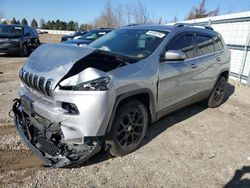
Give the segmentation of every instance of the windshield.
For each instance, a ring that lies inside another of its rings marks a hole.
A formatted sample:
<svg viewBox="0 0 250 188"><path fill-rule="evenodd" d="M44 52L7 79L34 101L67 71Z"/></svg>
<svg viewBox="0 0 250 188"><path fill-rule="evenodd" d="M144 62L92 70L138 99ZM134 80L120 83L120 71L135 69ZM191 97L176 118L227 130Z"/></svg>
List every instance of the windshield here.
<svg viewBox="0 0 250 188"><path fill-rule="evenodd" d="M156 49L166 36L169 33L166 31L160 31L144 29L118 29L120 30L115 30L106 35L90 44L89 47L90 47L102 50L116 53L132 57L143 58L152 54L155 49Z"/></svg>
<svg viewBox="0 0 250 188"><path fill-rule="evenodd" d="M0 34L7 34L18 35L22 35L23 31L23 28L19 26L2 25L1 25L0 26Z"/></svg>
<svg viewBox="0 0 250 188"><path fill-rule="evenodd" d="M106 34L108 32L104 31L90 31L80 37L78 38L81 40L94 40Z"/></svg>

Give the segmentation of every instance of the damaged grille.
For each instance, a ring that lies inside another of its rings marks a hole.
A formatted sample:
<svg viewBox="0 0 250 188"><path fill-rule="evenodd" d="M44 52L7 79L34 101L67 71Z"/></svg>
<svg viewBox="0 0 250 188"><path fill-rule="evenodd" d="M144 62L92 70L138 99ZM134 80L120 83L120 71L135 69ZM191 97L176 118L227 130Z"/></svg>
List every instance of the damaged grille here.
<svg viewBox="0 0 250 188"><path fill-rule="evenodd" d="M23 70L21 70L19 75L22 82L26 84L29 87L43 94L48 96L52 96L51 92L52 90L51 85L52 87L52 81L51 79L47 79L47 81L44 77L40 77L37 75L33 75L33 74Z"/></svg>
<svg viewBox="0 0 250 188"><path fill-rule="evenodd" d="M52 156L56 156L60 149L58 146L57 146L52 142L48 140L41 137L38 137L37 139L38 143L37 148L39 148L39 150Z"/></svg>
<svg viewBox="0 0 250 188"><path fill-rule="evenodd" d="M0 41L0 45L4 45L8 43L7 39L6 41Z"/></svg>

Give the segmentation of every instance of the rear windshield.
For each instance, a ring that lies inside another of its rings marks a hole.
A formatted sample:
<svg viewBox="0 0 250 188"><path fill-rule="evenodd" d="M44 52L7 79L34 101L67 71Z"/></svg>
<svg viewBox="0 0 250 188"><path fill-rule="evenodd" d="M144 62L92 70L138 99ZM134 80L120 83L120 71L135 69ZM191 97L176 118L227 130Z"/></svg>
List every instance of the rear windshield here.
<svg viewBox="0 0 250 188"><path fill-rule="evenodd" d="M0 34L5 34L18 35L22 35L23 33L23 28L19 26L2 25L1 25L0 26Z"/></svg>

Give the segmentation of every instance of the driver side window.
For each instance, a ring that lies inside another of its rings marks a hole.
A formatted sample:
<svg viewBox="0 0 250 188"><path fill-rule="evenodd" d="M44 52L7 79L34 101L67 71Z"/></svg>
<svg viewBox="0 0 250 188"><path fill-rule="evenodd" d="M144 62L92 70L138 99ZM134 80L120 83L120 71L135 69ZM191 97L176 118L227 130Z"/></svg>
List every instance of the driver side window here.
<svg viewBox="0 0 250 188"><path fill-rule="evenodd" d="M168 46L166 50L166 51L171 50L179 50L185 53L187 57L187 59L195 57L195 51L193 39L193 35L189 34L185 35L175 38Z"/></svg>

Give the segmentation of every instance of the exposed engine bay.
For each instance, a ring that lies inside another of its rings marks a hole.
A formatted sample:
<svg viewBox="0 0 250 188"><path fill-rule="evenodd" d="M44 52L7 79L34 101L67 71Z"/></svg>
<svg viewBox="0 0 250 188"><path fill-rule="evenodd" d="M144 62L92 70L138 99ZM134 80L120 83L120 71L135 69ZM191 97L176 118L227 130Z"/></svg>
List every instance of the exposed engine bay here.
<svg viewBox="0 0 250 188"><path fill-rule="evenodd" d="M46 162L49 167L70 167L79 165L85 162L90 157L96 153L100 150L100 140L90 137L85 139L83 144L75 144L69 143L65 140L59 124L55 124L35 113L28 114L22 109L21 104L21 100L16 99L13 107L14 117L16 123L16 127L20 135L24 141L36 155ZM32 147L28 144L31 143Z"/></svg>
<svg viewBox="0 0 250 188"><path fill-rule="evenodd" d="M79 60L75 63L66 77L70 74L71 76L77 74L81 71L85 69L90 67L95 68L104 72L107 72L123 66L137 62L139 60L138 58L130 57L101 50L95 50L95 51Z"/></svg>

